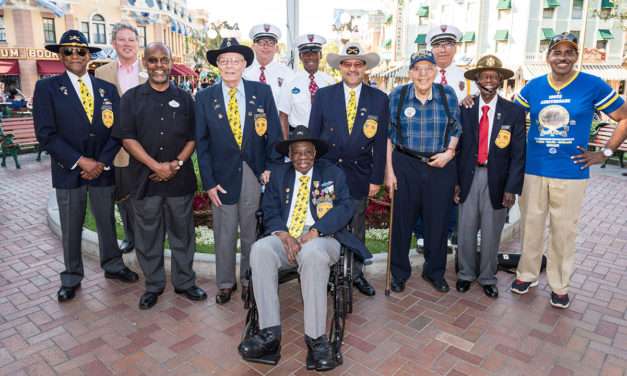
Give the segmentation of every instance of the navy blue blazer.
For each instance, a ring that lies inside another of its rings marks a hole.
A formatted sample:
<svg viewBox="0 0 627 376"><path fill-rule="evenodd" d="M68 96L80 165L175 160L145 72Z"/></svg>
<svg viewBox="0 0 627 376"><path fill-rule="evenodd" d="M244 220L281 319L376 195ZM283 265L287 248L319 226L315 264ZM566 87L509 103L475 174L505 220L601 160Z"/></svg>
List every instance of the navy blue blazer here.
<svg viewBox="0 0 627 376"><path fill-rule="evenodd" d="M524 179L526 138L525 133L525 110L520 106L498 96L489 144L488 163L488 183L491 202L494 209L501 209L504 192L521 194ZM461 202L465 201L470 190L477 162L479 138L479 99L475 98L474 106L468 109L461 107L462 134L459 141L457 163L459 184L461 189Z"/></svg>
<svg viewBox="0 0 627 376"><path fill-rule="evenodd" d="M343 171L327 161L320 160L315 163L310 189L311 194L310 205L310 211L315 222L313 226L322 236L332 236L340 243L348 248L362 260L367 260L373 258L363 243L346 229L354 214L354 208ZM264 193L261 206L263 213L265 236L277 231L288 231L287 224L295 182L295 171L292 164L285 164L275 168ZM317 208L312 201L316 196L315 182L321 187L332 187L334 193L333 206L322 218L318 217Z"/></svg>
<svg viewBox="0 0 627 376"><path fill-rule="evenodd" d="M326 141L329 145L329 152L322 157L338 165L345 173L352 198L361 199L367 196L369 191L369 184L382 185L386 160L387 136L389 119L388 98L386 94L379 90L365 84L362 85L357 108L357 113L352 132L348 134L348 129L343 81L339 83L319 89L315 97L310 117L309 128L312 136ZM375 123L376 131L372 130Z"/></svg>
<svg viewBox="0 0 627 376"><path fill-rule="evenodd" d="M66 72L57 76L39 80L36 84L33 100L33 113L36 135L41 147L49 153L52 160L51 167L53 187L64 189L77 188L85 184L96 186L110 186L114 184L114 176L112 162L121 145L118 140L111 137L111 130L119 124L119 95L114 85L90 75L94 97L94 106L93 123L90 124L81 102ZM96 179L90 181L80 178L80 168L71 169L81 156L92 158L112 168L104 172ZM114 119L111 127L104 126L102 113L106 108L113 111Z"/></svg>
<svg viewBox="0 0 627 376"><path fill-rule="evenodd" d="M209 190L219 184L226 190L226 194L218 193L223 204L234 204L238 202L242 183L242 162L245 161L258 178L266 170L270 170L274 164L282 163L283 157L275 151L274 146L282 137L279 119L270 86L252 81L243 80L246 100L246 109L242 148L238 147L228 121L221 84L217 84L200 91L196 96L195 114L196 122L196 151L204 190ZM267 121L267 129L263 132L258 132L255 127L255 115L265 114Z"/></svg>

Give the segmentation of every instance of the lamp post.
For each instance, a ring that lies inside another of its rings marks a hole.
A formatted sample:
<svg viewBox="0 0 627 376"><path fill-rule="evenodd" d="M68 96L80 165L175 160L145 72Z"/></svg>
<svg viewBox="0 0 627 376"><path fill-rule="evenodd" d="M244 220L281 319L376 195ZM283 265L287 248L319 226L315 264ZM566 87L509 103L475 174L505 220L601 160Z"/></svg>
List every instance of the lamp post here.
<svg viewBox="0 0 627 376"><path fill-rule="evenodd" d="M346 44L350 40L353 33L359 33L358 25L353 25L353 21L354 17L347 12L344 11L340 16L339 21L341 23L332 25L332 30L338 33L341 43Z"/></svg>

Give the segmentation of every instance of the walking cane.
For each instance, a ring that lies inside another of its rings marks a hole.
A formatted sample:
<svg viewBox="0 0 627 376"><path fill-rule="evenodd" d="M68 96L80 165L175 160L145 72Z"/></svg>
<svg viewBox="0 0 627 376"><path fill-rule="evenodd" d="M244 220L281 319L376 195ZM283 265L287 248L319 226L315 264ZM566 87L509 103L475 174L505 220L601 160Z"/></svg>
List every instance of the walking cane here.
<svg viewBox="0 0 627 376"><path fill-rule="evenodd" d="M390 217L389 221L388 242L388 247L386 277L386 281L385 296L389 296L391 287L391 257L392 248L391 244L392 236L393 216L394 210L394 194L393 190L390 194Z"/></svg>

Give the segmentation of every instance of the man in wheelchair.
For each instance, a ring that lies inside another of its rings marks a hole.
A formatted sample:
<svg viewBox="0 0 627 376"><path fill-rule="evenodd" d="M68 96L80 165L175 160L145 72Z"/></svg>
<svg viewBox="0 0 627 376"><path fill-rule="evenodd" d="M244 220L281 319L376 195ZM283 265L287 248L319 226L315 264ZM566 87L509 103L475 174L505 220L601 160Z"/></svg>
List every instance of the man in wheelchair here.
<svg viewBox="0 0 627 376"><path fill-rule="evenodd" d="M259 331L245 337L239 346L239 352L245 360L275 365L280 358L281 328L278 290L279 269L298 265L304 309L304 322L305 342L308 348L307 368L322 371L330 370L336 367L341 359L338 355L339 347L332 346L325 334L327 314L327 287L331 268L340 258L340 250L343 245L364 260L372 257L364 245L346 229L354 211L345 177L341 170L333 164L317 159L327 151L328 146L325 142L310 137L308 129L304 126L298 126L290 135L290 139L276 144L278 153L289 156L292 162L276 168L273 172L262 199L264 237L253 244L250 257L253 291L259 317Z"/></svg>

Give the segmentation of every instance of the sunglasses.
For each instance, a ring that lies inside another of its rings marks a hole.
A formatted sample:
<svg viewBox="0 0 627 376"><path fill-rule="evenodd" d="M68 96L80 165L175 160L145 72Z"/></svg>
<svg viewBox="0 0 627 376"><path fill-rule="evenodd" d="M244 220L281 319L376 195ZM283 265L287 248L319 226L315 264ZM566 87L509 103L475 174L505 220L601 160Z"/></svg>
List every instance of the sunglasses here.
<svg viewBox="0 0 627 376"><path fill-rule="evenodd" d="M81 48L64 48L63 51L63 55L67 57L69 57L76 53L78 56L83 57L87 55L88 51L87 49Z"/></svg>
<svg viewBox="0 0 627 376"><path fill-rule="evenodd" d="M365 67L366 64L364 62L360 61L351 62L345 61L343 61L339 64L342 66L349 69L354 68L359 69Z"/></svg>
<svg viewBox="0 0 627 376"><path fill-rule="evenodd" d="M554 36L551 40L551 44L555 44L562 41L568 41L573 43L575 44L579 43L577 38L574 34L565 32Z"/></svg>

